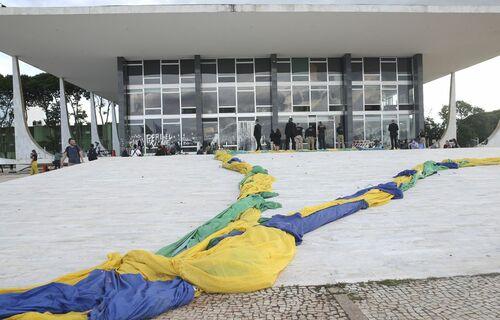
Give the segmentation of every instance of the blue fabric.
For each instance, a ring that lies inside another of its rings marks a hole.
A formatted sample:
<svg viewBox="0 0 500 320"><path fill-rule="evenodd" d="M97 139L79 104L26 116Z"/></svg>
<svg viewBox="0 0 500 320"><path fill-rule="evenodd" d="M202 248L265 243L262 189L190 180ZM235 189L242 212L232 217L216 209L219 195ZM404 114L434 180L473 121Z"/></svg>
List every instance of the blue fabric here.
<svg viewBox="0 0 500 320"><path fill-rule="evenodd" d="M398 188L396 183L394 182L387 182L389 183L380 184L376 186L371 187L360 190L354 194L349 196L338 198L341 199L350 199L355 198L364 194L372 189L377 189L390 194L394 196L393 199L401 199L403 198L403 194L402 190Z"/></svg>
<svg viewBox="0 0 500 320"><path fill-rule="evenodd" d="M368 204L363 200L358 200L360 201L351 202L333 206L318 211L304 218L303 219L303 230L304 234L312 231L324 225L332 222L354 213L362 209L368 208Z"/></svg>
<svg viewBox="0 0 500 320"><path fill-rule="evenodd" d="M354 213L362 209L366 209L369 205L363 200L332 206L318 211L308 216L303 218L299 212L292 215L284 216L286 215L275 215L270 219L262 223L262 225L279 229L288 233L295 237L296 243L298 246L302 241L303 235L314 230L315 230L324 225Z"/></svg>
<svg viewBox="0 0 500 320"><path fill-rule="evenodd" d="M417 171L415 170L405 170L398 173L398 174L393 177L394 178L396 178L402 176L411 176L417 173Z"/></svg>
<svg viewBox="0 0 500 320"><path fill-rule="evenodd" d="M440 162L435 164L437 164L437 165L446 167L450 169L458 169L459 167L457 163L453 162Z"/></svg>
<svg viewBox="0 0 500 320"><path fill-rule="evenodd" d="M288 233L295 237L296 244L299 245L302 241L302 237L304 233L303 228L303 219L300 213L296 213L292 215L275 215L265 222L262 225L279 229Z"/></svg>
<svg viewBox="0 0 500 320"><path fill-rule="evenodd" d="M238 157L235 157L231 158L228 162L229 164L233 162L240 162L240 163L242 162L241 159L237 158Z"/></svg>
<svg viewBox="0 0 500 320"><path fill-rule="evenodd" d="M140 274L129 274L121 275L113 271L93 270L88 277L73 286L60 283L52 283L20 293L12 293L0 295L0 319L14 315L31 311L38 312L49 312L57 314L67 313L71 311L80 312L91 310L88 316L90 320L102 319L107 320L143 319L153 317L172 309L186 304L192 301L194 297L194 290L193 286L179 278L169 281L146 281Z"/></svg>

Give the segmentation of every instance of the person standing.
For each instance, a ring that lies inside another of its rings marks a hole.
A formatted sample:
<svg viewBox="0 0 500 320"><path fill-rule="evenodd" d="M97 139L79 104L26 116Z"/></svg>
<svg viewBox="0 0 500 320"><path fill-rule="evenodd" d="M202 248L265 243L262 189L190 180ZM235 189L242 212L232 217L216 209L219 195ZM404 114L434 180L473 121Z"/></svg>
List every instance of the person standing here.
<svg viewBox="0 0 500 320"><path fill-rule="evenodd" d="M54 167L54 169L60 169L62 155L61 152L57 151L56 151L54 155L54 159L52 163L53 163Z"/></svg>
<svg viewBox="0 0 500 320"><path fill-rule="evenodd" d="M93 146L95 145L91 144L89 149L87 153L88 160L91 161L97 160L98 154L97 149Z"/></svg>
<svg viewBox="0 0 500 320"><path fill-rule="evenodd" d="M313 126L313 124L310 124L308 128L306 129L305 134L306 142L307 140L309 150L315 150L316 135L316 131Z"/></svg>
<svg viewBox="0 0 500 320"><path fill-rule="evenodd" d="M296 131L296 126L292 118L289 118L288 122L285 127L285 135L286 139L285 144L285 150L289 150L290 148L290 141L292 145L292 149L296 149L295 139Z"/></svg>
<svg viewBox="0 0 500 320"><path fill-rule="evenodd" d="M326 126L320 121L318 125L318 139L319 149L324 150L326 149L325 142L325 140Z"/></svg>
<svg viewBox="0 0 500 320"><path fill-rule="evenodd" d="M68 165L71 166L77 164L83 163L84 161L84 156L82 151L80 147L76 144L76 140L74 138L70 138L68 141L69 145L65 149L65 150L61 159L61 167L63 167L65 159L68 158Z"/></svg>
<svg viewBox="0 0 500 320"><path fill-rule="evenodd" d="M344 137L344 133L343 128L341 124L340 123L336 130L337 136L337 144L339 148L345 148Z"/></svg>
<svg viewBox="0 0 500 320"><path fill-rule="evenodd" d="M136 144L133 145L133 150L131 151L131 155L129 156L134 157L142 156L142 154L140 150Z"/></svg>
<svg viewBox="0 0 500 320"><path fill-rule="evenodd" d="M275 132L272 128L271 131L269 138L271 143L271 150L275 150Z"/></svg>
<svg viewBox="0 0 500 320"><path fill-rule="evenodd" d="M303 128L298 122L296 126L294 141L295 141L295 149L298 150L303 150Z"/></svg>
<svg viewBox="0 0 500 320"><path fill-rule="evenodd" d="M30 171L30 175L38 174L38 165L37 160L38 156L36 151L34 150L33 149L30 155L31 163Z"/></svg>
<svg viewBox="0 0 500 320"><path fill-rule="evenodd" d="M396 125L395 120L392 120L388 127L388 130L390 134L390 136L391 150L400 148L399 147L398 144L398 132L399 128L397 124Z"/></svg>
<svg viewBox="0 0 500 320"><path fill-rule="evenodd" d="M261 141L261 126L258 119L255 120L254 133L254 137L257 143L257 146L256 151L261 150L262 150Z"/></svg>
<svg viewBox="0 0 500 320"><path fill-rule="evenodd" d="M420 134L419 135L419 148L421 149L425 149L427 145L426 142L426 135L424 131L425 130L421 130Z"/></svg>
<svg viewBox="0 0 500 320"><path fill-rule="evenodd" d="M274 146L276 151L279 151L281 146L281 133L279 129L280 128L277 128L274 137L274 141L273 139Z"/></svg>

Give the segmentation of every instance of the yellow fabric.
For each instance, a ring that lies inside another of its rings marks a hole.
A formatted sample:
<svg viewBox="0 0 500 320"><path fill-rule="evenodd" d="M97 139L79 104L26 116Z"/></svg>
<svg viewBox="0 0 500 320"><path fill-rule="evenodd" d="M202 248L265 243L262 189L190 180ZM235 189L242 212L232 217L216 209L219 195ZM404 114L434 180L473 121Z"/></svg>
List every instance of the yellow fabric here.
<svg viewBox="0 0 500 320"><path fill-rule="evenodd" d="M270 175L261 173L257 173L247 179L240 189L240 195L238 199L241 199L253 194L257 194L263 192L272 192L272 186L276 179Z"/></svg>
<svg viewBox="0 0 500 320"><path fill-rule="evenodd" d="M399 188L402 184L410 182L412 178L412 176L400 176L393 179L394 180L392 181L396 183Z"/></svg>
<svg viewBox="0 0 500 320"><path fill-rule="evenodd" d="M31 162L30 175L38 174L39 172L38 168L38 164L37 161L33 161Z"/></svg>
<svg viewBox="0 0 500 320"><path fill-rule="evenodd" d="M458 163L460 167L484 166L489 165L500 165L500 157L495 157L491 158L467 158L452 160L454 162Z"/></svg>
<svg viewBox="0 0 500 320"><path fill-rule="evenodd" d="M86 278L92 271L97 269L104 270L111 270L117 268L121 263L121 255L117 253L111 253L107 255L107 260L103 263L94 267L83 270L65 275L49 282L55 282L73 285ZM0 289L0 294L8 293L12 293L23 292L30 289L40 286L41 285L37 285L29 287L19 288Z"/></svg>
<svg viewBox="0 0 500 320"><path fill-rule="evenodd" d="M87 320L87 314L82 312L83 313L77 312L72 312L64 314L53 314L46 312L47 313L29 312L21 314L15 315L5 319L8 320Z"/></svg>
<svg viewBox="0 0 500 320"><path fill-rule="evenodd" d="M219 160L220 161L225 162L229 161L232 157L232 155L227 152L222 150L217 150L215 154L215 159Z"/></svg>
<svg viewBox="0 0 500 320"><path fill-rule="evenodd" d="M239 173L246 174L252 170L253 166L248 163L244 162L237 162L236 161L229 163L223 162L222 166L227 169L239 172Z"/></svg>

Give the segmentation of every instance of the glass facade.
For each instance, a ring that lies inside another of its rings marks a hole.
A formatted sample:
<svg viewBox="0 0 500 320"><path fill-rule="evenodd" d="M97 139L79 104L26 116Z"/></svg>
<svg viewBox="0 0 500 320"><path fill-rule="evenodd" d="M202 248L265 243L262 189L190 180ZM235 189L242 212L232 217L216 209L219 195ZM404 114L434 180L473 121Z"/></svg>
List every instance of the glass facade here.
<svg viewBox="0 0 500 320"><path fill-rule="evenodd" d="M326 147L336 147L336 129L346 121L345 112L352 102L353 118L353 140L376 140L388 145L387 125L393 120L399 124L401 139L413 137L415 127L412 67L412 58L383 58L375 57L355 58L351 59L352 99L348 104L345 100L346 93L342 58L322 58L306 57L278 58L276 62L277 100L272 102L271 78L271 59L267 57L251 58L236 58L200 59L196 68L194 59L144 60L126 62L126 120L129 144L133 144L140 140L144 142L147 153L154 153L158 146L177 143L186 151L194 151L202 144L217 144L226 148L249 150L254 149L253 127L257 118L262 126L262 143L265 149L270 147L269 137L273 121L273 104L278 110L277 122L284 142L284 127L290 116L304 128L310 125L317 126L321 121L326 127ZM201 120L197 114L197 108L201 108ZM199 87L195 84L199 74ZM200 119L202 131L198 132Z"/></svg>

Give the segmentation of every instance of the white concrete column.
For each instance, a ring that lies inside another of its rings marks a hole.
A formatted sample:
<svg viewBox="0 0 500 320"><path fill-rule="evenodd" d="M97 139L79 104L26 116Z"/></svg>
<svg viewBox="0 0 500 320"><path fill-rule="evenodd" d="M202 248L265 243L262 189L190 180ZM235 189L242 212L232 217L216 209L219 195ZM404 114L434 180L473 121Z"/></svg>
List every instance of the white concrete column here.
<svg viewBox="0 0 500 320"><path fill-rule="evenodd" d="M446 141L452 139L457 139L457 130L456 107L456 103L455 80L455 72L451 72L450 82L449 103L448 122L447 126L443 135L440 140L440 146L443 147Z"/></svg>
<svg viewBox="0 0 500 320"><path fill-rule="evenodd" d="M69 119L66 100L65 91L64 79L59 77L60 91L60 117L61 139L61 149L64 150L68 144L68 141L71 136L69 123Z"/></svg>
<svg viewBox="0 0 500 320"><path fill-rule="evenodd" d="M112 118L112 147L116 154L116 156L119 156L121 152L120 148L120 144L118 134L116 116L116 112L115 107L117 106L113 103L111 104Z"/></svg>
<svg viewBox="0 0 500 320"><path fill-rule="evenodd" d="M52 155L39 146L33 138L29 130L27 123L27 117L22 88L19 67L19 61L17 57L13 56L12 59L12 66L13 70L12 74L13 84L13 108L14 114L15 142L16 159L21 166L19 169L25 165L30 163L30 154L33 149L38 153L39 162L48 162L53 159L53 155Z"/></svg>
<svg viewBox="0 0 500 320"><path fill-rule="evenodd" d="M99 137L98 130L96 113L95 100L94 94L90 91L90 108L91 128L91 143L93 143L98 142L101 150L104 150L104 147L101 142Z"/></svg>

